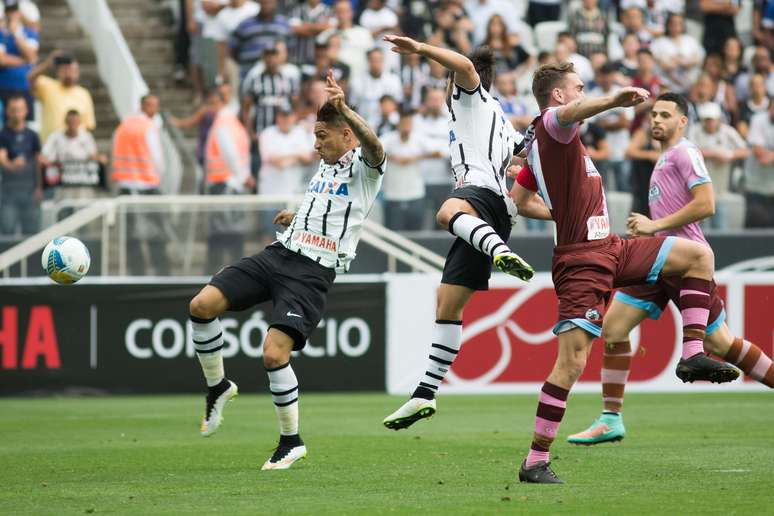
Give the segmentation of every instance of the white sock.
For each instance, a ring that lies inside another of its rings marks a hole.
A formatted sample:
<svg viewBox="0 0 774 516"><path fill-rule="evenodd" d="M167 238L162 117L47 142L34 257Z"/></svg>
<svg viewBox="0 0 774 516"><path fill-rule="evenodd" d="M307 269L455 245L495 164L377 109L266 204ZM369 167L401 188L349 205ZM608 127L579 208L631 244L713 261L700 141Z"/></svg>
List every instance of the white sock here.
<svg viewBox="0 0 774 516"><path fill-rule="evenodd" d="M423 390L426 395L429 390L434 396L457 355L462 343L462 321L436 320L433 331L432 343L426 370L414 394L421 394ZM421 395L417 397L427 397Z"/></svg>
<svg viewBox="0 0 774 516"><path fill-rule="evenodd" d="M480 218L459 211L449 222L449 232L459 237L480 252L494 258L496 255L512 251L507 245L490 225Z"/></svg>
<svg viewBox="0 0 774 516"><path fill-rule="evenodd" d="M288 361L288 363L275 369L267 370L271 395L275 406L275 411L277 415L279 423L281 435L293 435L298 434L299 423L298 400L298 383L294 372Z"/></svg>
<svg viewBox="0 0 774 516"><path fill-rule="evenodd" d="M210 320L198 318L191 316L193 335L193 343L208 386L212 387L218 384L225 378L222 354L221 350L223 346L223 342L222 331L219 319L214 319Z"/></svg>

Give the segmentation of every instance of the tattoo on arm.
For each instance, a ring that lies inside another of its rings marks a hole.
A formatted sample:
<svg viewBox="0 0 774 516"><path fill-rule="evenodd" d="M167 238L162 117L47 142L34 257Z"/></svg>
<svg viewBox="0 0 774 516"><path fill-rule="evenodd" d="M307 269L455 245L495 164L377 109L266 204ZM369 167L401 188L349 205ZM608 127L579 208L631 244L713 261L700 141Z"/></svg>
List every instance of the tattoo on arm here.
<svg viewBox="0 0 774 516"><path fill-rule="evenodd" d="M360 142L362 147L362 154L367 163L374 166L381 164L384 158L384 151L382 145L377 136L362 117L361 117L353 110L349 106L345 106L341 111L341 113L347 123Z"/></svg>

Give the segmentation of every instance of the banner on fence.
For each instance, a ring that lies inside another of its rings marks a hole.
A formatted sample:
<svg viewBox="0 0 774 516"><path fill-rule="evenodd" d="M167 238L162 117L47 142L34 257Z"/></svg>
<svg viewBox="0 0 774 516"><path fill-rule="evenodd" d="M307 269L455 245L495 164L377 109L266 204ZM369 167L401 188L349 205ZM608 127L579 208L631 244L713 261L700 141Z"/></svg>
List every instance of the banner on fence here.
<svg viewBox="0 0 774 516"><path fill-rule="evenodd" d="M204 388L203 378L193 349L187 304L204 282L191 283L139 284L17 285L0 286L0 390L3 394L58 391L157 392L197 392ZM380 282L357 283L337 282L331 290L325 315L305 348L296 354L293 363L305 391L380 390L385 389L385 285ZM267 303L243 312L227 312L222 318L226 371L245 392L263 392L267 383L261 359L263 341L271 315L271 304Z"/></svg>
<svg viewBox="0 0 774 516"><path fill-rule="evenodd" d="M557 318L557 301L549 274L541 273L527 284L508 277L494 276L489 291L475 293L464 312L463 345L442 389L443 393L525 392L536 393L552 369L557 352L557 337L551 332ZM388 280L388 331L390 342L387 364L387 385L389 393L405 395L412 391L423 372L428 355L439 278L425 275L394 275ZM764 388L756 382L746 379L724 385L697 384L685 385L676 378L674 371L681 349L682 331L679 311L671 303L657 322L647 319L630 335L634 353L628 391L677 391L685 389L740 390ZM727 321L732 332L754 342L771 356L774 345L774 319L771 308L774 303L774 273L737 273L718 276L719 290L726 303ZM574 391L599 391L602 350L602 340L597 339L583 375Z"/></svg>

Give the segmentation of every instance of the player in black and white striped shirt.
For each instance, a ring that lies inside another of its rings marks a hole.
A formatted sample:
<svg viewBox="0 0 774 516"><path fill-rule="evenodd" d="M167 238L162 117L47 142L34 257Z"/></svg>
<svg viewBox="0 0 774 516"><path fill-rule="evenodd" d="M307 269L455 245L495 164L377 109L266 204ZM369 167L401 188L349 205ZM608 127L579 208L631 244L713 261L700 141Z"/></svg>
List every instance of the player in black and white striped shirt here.
<svg viewBox="0 0 774 516"><path fill-rule="evenodd" d="M462 340L462 316L465 305L476 290L487 290L492 264L502 271L528 281L534 273L532 268L506 245L517 211L505 185L506 171L513 157L523 149L523 138L507 120L499 103L488 91L494 79L494 55L488 47L478 48L469 58L450 50L418 42L406 37L385 36L385 40L394 45L393 51L403 54L418 54L441 64L453 73L447 89L449 111L449 141L452 172L456 188L437 213L438 223L457 237L447 256L437 300L436 318L426 371L408 401L383 421L387 428L399 430L434 414L436 410L435 394L458 353Z"/></svg>
<svg viewBox="0 0 774 516"><path fill-rule="evenodd" d="M289 227L279 240L253 256L244 258L215 275L190 303L194 345L209 389L205 414L200 431L204 437L213 434L220 424L225 403L237 394L237 385L225 378L221 351L223 339L219 316L227 310L240 311L271 299L274 307L263 349L263 362L268 374L271 393L280 425L279 445L262 469L285 469L306 455L306 449L298 433L298 382L289 361L291 352L302 348L322 317L328 292L338 271L345 271L353 258L363 224L373 205L385 170L385 152L376 135L359 115L346 105L343 92L329 71L326 90L330 98L319 110L314 130L316 139L315 147L322 159L317 173L310 182L301 206L295 214L283 210L274 221Z"/></svg>

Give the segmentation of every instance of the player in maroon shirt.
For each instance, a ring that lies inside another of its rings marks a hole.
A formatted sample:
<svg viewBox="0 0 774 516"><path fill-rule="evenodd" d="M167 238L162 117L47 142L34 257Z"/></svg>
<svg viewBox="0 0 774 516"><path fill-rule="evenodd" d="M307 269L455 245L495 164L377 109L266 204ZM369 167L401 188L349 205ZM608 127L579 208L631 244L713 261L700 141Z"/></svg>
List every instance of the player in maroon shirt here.
<svg viewBox="0 0 774 516"><path fill-rule="evenodd" d="M557 244L554 250L552 276L559 303L559 314L554 333L558 335L559 345L556 363L541 390L531 448L519 471L520 481L540 483L563 483L550 468L549 450L564 414L569 390L582 373L594 338L600 336L605 307L613 288L644 283L655 283L660 276L681 276L681 312L683 319L683 355L677 370L682 380L730 381L725 376L736 373L733 368L712 359L702 352L707 322L715 258L709 248L693 241L675 237L650 237L624 240L611 233L601 177L580 140L578 127L584 119L613 108L635 106L645 101L650 95L645 89L631 87L623 88L613 95L597 98L585 98L584 83L575 72L571 63L542 65L534 74L532 89L542 111L527 131L527 165L520 173L512 194L523 216L556 221Z"/></svg>

